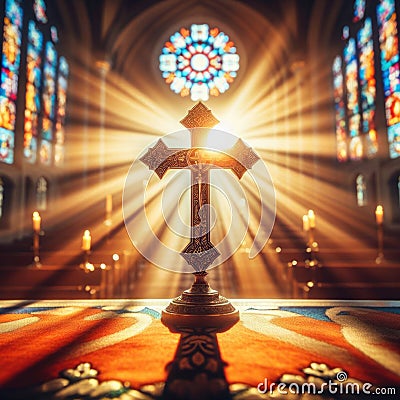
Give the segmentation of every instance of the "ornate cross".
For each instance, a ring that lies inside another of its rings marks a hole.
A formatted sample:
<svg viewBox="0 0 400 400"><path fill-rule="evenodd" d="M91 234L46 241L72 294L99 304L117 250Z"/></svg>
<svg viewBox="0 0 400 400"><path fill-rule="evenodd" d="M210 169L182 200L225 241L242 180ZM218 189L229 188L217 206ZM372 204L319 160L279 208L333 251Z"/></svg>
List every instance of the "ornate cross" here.
<svg viewBox="0 0 400 400"><path fill-rule="evenodd" d="M215 150L207 149L202 142L204 138L204 128L212 128L219 122L205 105L199 102L192 108L181 122L183 126L190 130L191 138L191 148L186 149L178 148L169 148L160 138L154 147L149 148L147 153L139 159L158 175L160 180L169 169L179 169L188 168L191 172L191 236L189 244L182 250L181 254L188 264L192 266L196 272L204 272L220 254L211 242L210 237L210 215L209 210L210 198L209 175L211 169L221 168L232 170L240 180L246 170L251 168L260 158L240 138L231 149L223 153Z"/></svg>

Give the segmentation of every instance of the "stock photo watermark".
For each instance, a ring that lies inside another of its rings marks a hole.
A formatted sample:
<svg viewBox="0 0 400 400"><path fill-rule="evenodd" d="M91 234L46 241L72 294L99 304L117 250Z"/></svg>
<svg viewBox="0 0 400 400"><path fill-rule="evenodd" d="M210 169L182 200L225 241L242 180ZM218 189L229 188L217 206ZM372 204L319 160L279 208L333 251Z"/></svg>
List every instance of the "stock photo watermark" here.
<svg viewBox="0 0 400 400"><path fill-rule="evenodd" d="M301 383L295 382L273 382L269 383L267 377L257 385L257 389L260 394L277 395L301 395L305 394L310 395L380 395L384 396L388 395L392 396L396 395L396 387L377 387L368 382L359 382L348 380L348 374L344 371L339 371L333 379L326 380L321 383L310 382L306 381Z"/></svg>

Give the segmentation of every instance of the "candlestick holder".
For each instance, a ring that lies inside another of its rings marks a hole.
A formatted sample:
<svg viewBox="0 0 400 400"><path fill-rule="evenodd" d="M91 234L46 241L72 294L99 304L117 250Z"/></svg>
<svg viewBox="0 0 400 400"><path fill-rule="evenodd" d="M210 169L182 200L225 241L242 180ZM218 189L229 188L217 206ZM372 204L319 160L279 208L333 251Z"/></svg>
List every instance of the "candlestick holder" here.
<svg viewBox="0 0 400 400"><path fill-rule="evenodd" d="M308 232L308 240L306 244L306 249L305 266L308 268L312 268L312 279L310 288L317 283L317 268L321 266L318 258L319 248L319 244L315 240L315 228L311 226Z"/></svg>
<svg viewBox="0 0 400 400"><path fill-rule="evenodd" d="M311 248L313 247L313 243L317 243L315 241L315 229L314 227L310 227L308 231L308 237L307 246Z"/></svg>
<svg viewBox="0 0 400 400"><path fill-rule="evenodd" d="M377 241L378 245L377 252L377 256L375 260L376 264L381 264L384 260L383 244L384 240L383 223L377 223Z"/></svg>
<svg viewBox="0 0 400 400"><path fill-rule="evenodd" d="M110 241L111 236L112 220L111 212L107 212L104 220L103 223L106 228L106 242L109 243Z"/></svg>
<svg viewBox="0 0 400 400"><path fill-rule="evenodd" d="M94 270L94 266L93 264L89 262L90 250L87 250L83 249L83 261L80 265L80 268L84 270L86 272L91 272Z"/></svg>
<svg viewBox="0 0 400 400"><path fill-rule="evenodd" d="M44 236L44 232L39 230L33 230L33 244L32 248L33 252L33 258L32 262L29 266L29 267L34 268L41 268L42 266L40 259L40 236Z"/></svg>
<svg viewBox="0 0 400 400"><path fill-rule="evenodd" d="M318 243L314 241L311 245L312 246L307 245L306 250L306 256L305 263L306 267L319 267L320 263L317 255L319 252L319 247Z"/></svg>

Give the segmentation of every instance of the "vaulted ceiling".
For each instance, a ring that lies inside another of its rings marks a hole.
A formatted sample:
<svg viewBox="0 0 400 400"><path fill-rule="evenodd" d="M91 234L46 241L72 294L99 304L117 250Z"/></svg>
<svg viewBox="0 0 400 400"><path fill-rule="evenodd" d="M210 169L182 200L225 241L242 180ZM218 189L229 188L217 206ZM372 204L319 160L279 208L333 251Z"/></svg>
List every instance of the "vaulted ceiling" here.
<svg viewBox="0 0 400 400"><path fill-rule="evenodd" d="M207 23L211 26L218 26L235 42L240 58L240 71L229 91L218 99L210 98L208 104L219 113L221 108L242 109L245 114L257 107L268 110L270 100L269 95L273 90L279 101L279 88L298 61L307 62L309 75L321 70L321 65L329 66L333 57L331 45L339 42L343 21L351 21L352 2L345 0L189 0L55 0L51 7L58 23L62 45L71 63L73 76L79 89L81 76L85 73L95 77L99 70L99 63L105 62L110 66L113 76L124 81L120 84L114 81L114 85L124 89L126 93L125 103L129 103L129 118L117 108L118 118L111 118L119 127L132 125L132 118L136 118L136 125L141 126L146 119L153 118L141 115L139 124L138 115L143 113L143 108L152 108L153 115L165 109L164 120L176 110L187 109L191 101L173 94L164 82L158 69L160 52L165 42L175 32L184 26L188 27L193 23ZM74 104L82 104L79 90L73 90ZM108 84L108 106L113 100L110 83ZM94 109L98 106L97 93L91 99ZM116 96L120 102L123 97L120 90ZM99 86L99 82L94 82L92 87ZM178 120L178 116L173 115L171 119ZM75 110L74 116L79 115L79 110ZM135 108L132 104L142 104ZM150 132L151 128L141 128ZM292 90L289 83L287 90ZM264 99L262 106L259 99Z"/></svg>
<svg viewBox="0 0 400 400"><path fill-rule="evenodd" d="M128 78L134 73L131 67L139 57L143 59L148 55L153 56L172 33L186 24L206 22L219 26L233 36L238 44L243 44L242 53L253 54L262 47L273 53L278 51L285 59L303 57L308 52L322 46L328 46L333 39L337 39L342 25L339 20L350 13L352 2L343 0L254 0L246 1L218 0L167 0L163 1L149 0L55 0L53 7L66 45L77 59L84 58L86 50L94 59L107 59L113 63L113 67Z"/></svg>

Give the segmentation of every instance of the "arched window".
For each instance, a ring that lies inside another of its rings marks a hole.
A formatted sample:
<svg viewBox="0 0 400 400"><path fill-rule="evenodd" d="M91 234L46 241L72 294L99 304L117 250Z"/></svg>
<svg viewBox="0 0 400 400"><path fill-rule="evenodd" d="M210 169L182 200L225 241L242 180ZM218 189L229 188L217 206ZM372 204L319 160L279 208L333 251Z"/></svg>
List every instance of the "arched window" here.
<svg viewBox="0 0 400 400"><path fill-rule="evenodd" d="M24 155L28 162L35 163L37 158L38 136L38 126L39 114L41 109L40 94L39 96L41 85L41 59L40 55L43 47L43 35L37 27L36 23L31 20L28 26L27 64L26 81L25 108L24 139Z"/></svg>
<svg viewBox="0 0 400 400"><path fill-rule="evenodd" d="M358 37L359 63L359 76L361 93L362 123L362 130L365 139L366 155L370 158L374 157L378 151L378 142L377 133L375 125L376 104L376 86L373 41L373 34L372 21L370 17L366 18L362 27L358 32L357 39ZM359 6L359 15L362 15L362 3Z"/></svg>
<svg viewBox="0 0 400 400"><path fill-rule="evenodd" d="M48 210L47 209L47 202L48 188L48 184L47 180L43 177L39 177L39 178L36 185L36 206L37 210L42 211Z"/></svg>
<svg viewBox="0 0 400 400"><path fill-rule="evenodd" d="M360 160L363 156L364 150L360 134L361 132L361 116L359 106L359 86L357 77L358 75L358 67L356 42L354 38L350 38L347 43L344 49L345 73L345 85L347 93L347 111L349 132L350 136L349 151L350 160Z"/></svg>
<svg viewBox="0 0 400 400"><path fill-rule="evenodd" d="M353 7L354 11L353 16L353 22L355 22L359 21L364 17L366 5L366 1L364 0L355 0L354 3Z"/></svg>
<svg viewBox="0 0 400 400"><path fill-rule="evenodd" d="M367 188L366 181L365 177L361 174L359 174L356 179L356 187L357 205L361 207L367 205Z"/></svg>
<svg viewBox="0 0 400 400"><path fill-rule="evenodd" d="M57 54L54 45L51 41L47 41L45 46L44 69L44 83L42 93L43 112L41 132L41 141L39 153L41 165L51 165L53 156L53 145L52 147L53 140L54 122L55 116L56 94L55 85L57 62Z"/></svg>
<svg viewBox="0 0 400 400"><path fill-rule="evenodd" d="M343 58L337 56L334 61L332 69L333 73L334 98L335 104L335 117L336 129L337 151L337 158L339 162L347 161L348 157L347 132L345 116L344 90L343 87L342 59Z"/></svg>
<svg viewBox="0 0 400 400"><path fill-rule="evenodd" d="M381 61L381 66L383 82L383 91L385 99L385 111L389 148L389 154L390 158L396 158L400 156L399 136L400 124L399 98L400 94L398 82L398 72L400 67L399 58L398 29L397 23L396 4L395 0L380 0L377 6L377 16Z"/></svg>
<svg viewBox="0 0 400 400"><path fill-rule="evenodd" d="M34 0L34 12L35 18L30 19L28 25L28 37L26 63L25 111L24 134L24 156L28 163L34 164L39 160L42 165L50 166L54 162L58 166L63 165L64 155L64 131L67 90L67 83L69 71L68 63L63 56L59 57L55 46L58 42L58 32L55 26L50 26L50 36L46 26L48 19L46 12L46 4L44 0Z"/></svg>
<svg viewBox="0 0 400 400"><path fill-rule="evenodd" d="M66 110L67 90L68 83L69 67L67 61L62 55L59 59L58 84L57 91L56 116L56 127L55 148L54 161L56 166L61 166L64 162L64 130Z"/></svg>
<svg viewBox="0 0 400 400"><path fill-rule="evenodd" d="M18 83L18 78L20 63L20 52L22 31L23 15L23 11L20 0L7 0L5 3L5 13L3 21L3 37L2 44L1 75L0 82L1 86L0 95L0 161L9 164L13 164L14 160L14 152L16 111L16 107Z"/></svg>

